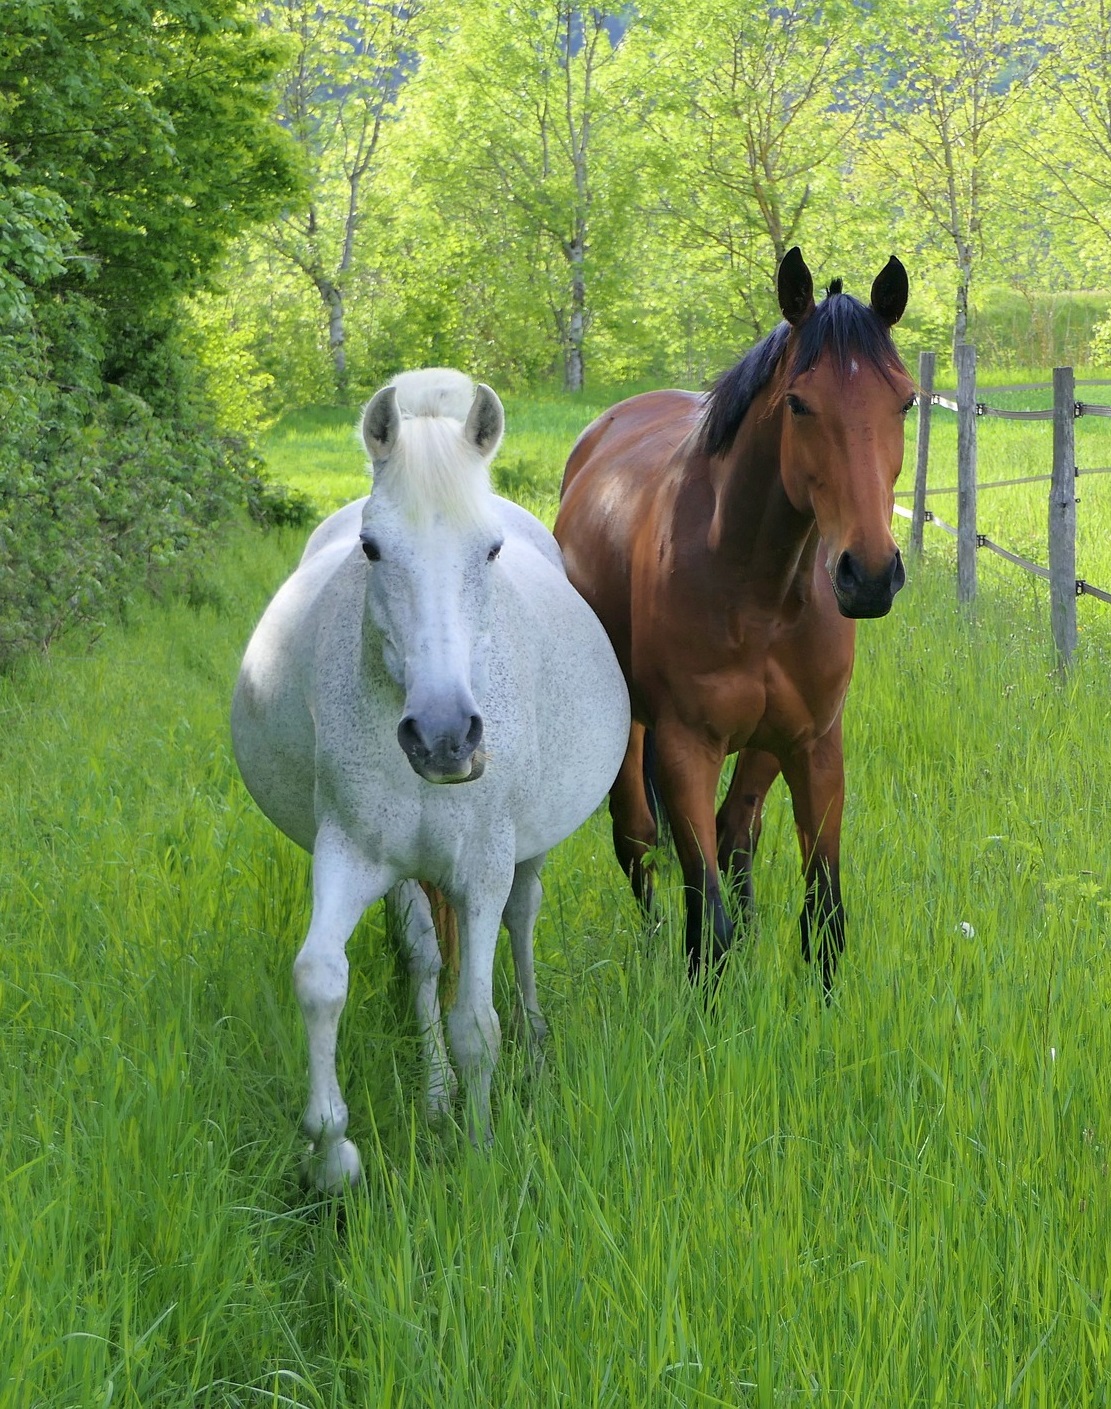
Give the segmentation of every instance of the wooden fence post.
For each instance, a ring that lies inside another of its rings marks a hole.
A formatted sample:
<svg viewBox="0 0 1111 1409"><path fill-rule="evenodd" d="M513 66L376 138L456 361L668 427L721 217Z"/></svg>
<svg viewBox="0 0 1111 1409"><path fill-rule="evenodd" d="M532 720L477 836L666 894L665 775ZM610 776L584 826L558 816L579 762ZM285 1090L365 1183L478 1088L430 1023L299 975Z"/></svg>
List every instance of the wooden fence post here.
<svg viewBox="0 0 1111 1409"><path fill-rule="evenodd" d="M973 345L961 344L956 347L958 382L958 542L957 547L958 569L958 601L969 604L975 599L977 584L976 554L977 550L976 503L977 496L976 351Z"/></svg>
<svg viewBox="0 0 1111 1409"><path fill-rule="evenodd" d="M913 556L921 555L923 548L931 412L936 354L932 352L921 352L919 358L919 375L918 418L916 444L916 467L910 536L910 549Z"/></svg>
<svg viewBox="0 0 1111 1409"><path fill-rule="evenodd" d="M1077 642L1076 577L1075 390L1074 370L1070 367L1057 367L1053 374L1054 402L1053 466L1049 500L1049 556L1051 625L1060 670L1068 670Z"/></svg>

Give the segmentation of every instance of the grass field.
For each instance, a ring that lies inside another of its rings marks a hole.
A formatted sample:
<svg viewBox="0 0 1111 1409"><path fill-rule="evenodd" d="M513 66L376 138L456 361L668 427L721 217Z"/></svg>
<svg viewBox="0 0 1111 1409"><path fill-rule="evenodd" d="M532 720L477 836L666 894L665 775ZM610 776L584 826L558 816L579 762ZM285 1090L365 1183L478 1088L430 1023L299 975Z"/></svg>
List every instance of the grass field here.
<svg viewBox="0 0 1111 1409"><path fill-rule="evenodd" d="M356 933L340 1065L367 1171L366 1189L342 1205L305 1199L296 1184L305 1051L289 970L307 921L307 865L246 798L231 758L225 717L239 655L264 602L295 561L304 535L235 529L214 553L191 603L141 604L90 651L74 642L0 680L2 1170L0 1192L0 1409L81 1406L791 1406L1111 1406L1111 961L1111 740L1111 608L1081 602L1081 646L1069 681L1054 676L1043 585L984 559L976 612L957 614L950 542L937 533L888 619L864 624L847 719L848 799L844 856L849 945L832 1005L825 1006L797 953L798 863L785 795L774 790L756 872L759 923L709 1004L688 989L674 886L655 934L644 930L613 862L602 815L551 856L537 941L540 994L554 1031L546 1071L533 1084L510 1047L497 1073L495 1146L487 1156L427 1133L418 1114L417 1033L376 913ZM330 509L365 485L348 413L304 413L274 431L271 469ZM595 404L511 402L500 482L549 516L564 453ZM1002 501L982 497L986 531L1018 549L1045 519L1044 485ZM1107 503L1083 480L1081 572L1111 587ZM1043 427L984 427L980 475L1009 477ZM1111 463L1105 430L1080 426L1081 464ZM946 482L947 433L938 418L935 483ZM503 955L498 1003L505 1011L512 981Z"/></svg>

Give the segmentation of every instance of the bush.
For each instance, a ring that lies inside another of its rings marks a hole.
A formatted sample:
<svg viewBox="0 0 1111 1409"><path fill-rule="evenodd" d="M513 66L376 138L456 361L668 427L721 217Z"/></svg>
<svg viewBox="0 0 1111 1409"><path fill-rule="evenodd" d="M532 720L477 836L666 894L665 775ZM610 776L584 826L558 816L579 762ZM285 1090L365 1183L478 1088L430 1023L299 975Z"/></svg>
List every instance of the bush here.
<svg viewBox="0 0 1111 1409"><path fill-rule="evenodd" d="M0 339L0 402L5 412L0 447L0 669L22 650L45 646L75 624L101 621L138 588L157 586L200 553L215 524L243 503L262 522L290 522L302 511L294 497L267 483L242 443L218 435L197 416L198 394L191 394L188 421L156 413L145 399L121 386L99 386L87 327L96 311L80 296L70 296L26 328Z"/></svg>
<svg viewBox="0 0 1111 1409"><path fill-rule="evenodd" d="M241 482L245 505L251 518L262 527L302 527L316 519L317 513L312 500L300 490L275 482L266 474L263 461L256 456L250 455L241 471Z"/></svg>

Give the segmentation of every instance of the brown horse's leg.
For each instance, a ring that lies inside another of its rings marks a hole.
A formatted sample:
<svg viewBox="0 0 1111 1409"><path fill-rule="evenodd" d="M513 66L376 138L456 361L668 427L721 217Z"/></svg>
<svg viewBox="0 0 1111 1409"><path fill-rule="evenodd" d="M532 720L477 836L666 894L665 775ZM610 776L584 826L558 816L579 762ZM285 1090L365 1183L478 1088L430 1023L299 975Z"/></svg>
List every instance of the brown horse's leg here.
<svg viewBox="0 0 1111 1409"><path fill-rule="evenodd" d="M723 906L717 865L714 805L717 783L724 758L724 747L674 721L657 725L656 736L661 795L669 817L676 850L684 876L686 912L685 941L691 978L697 978L707 958L716 969L732 944L733 926Z"/></svg>
<svg viewBox="0 0 1111 1409"><path fill-rule="evenodd" d="M772 754L757 749L741 749L738 754L729 788L717 816L717 858L719 870L736 889L740 899L742 919L746 924L751 920L754 904L752 868L762 826L763 807L766 794L780 771L780 761Z"/></svg>
<svg viewBox="0 0 1111 1409"><path fill-rule="evenodd" d="M844 781L841 722L839 717L828 733L808 749L784 761L783 772L791 792L797 832L802 855L806 893L800 921L803 958L810 963L815 948L821 965L822 981L828 996L845 942L845 926L839 875L840 832L844 799Z"/></svg>
<svg viewBox="0 0 1111 1409"><path fill-rule="evenodd" d="M657 844L657 822L648 800L643 774L645 727L635 721L631 727L629 743L620 769L610 793L609 802L612 821L614 848L620 864L630 879L635 896L645 913L650 913L653 902L653 884L654 866L645 860L646 853Z"/></svg>

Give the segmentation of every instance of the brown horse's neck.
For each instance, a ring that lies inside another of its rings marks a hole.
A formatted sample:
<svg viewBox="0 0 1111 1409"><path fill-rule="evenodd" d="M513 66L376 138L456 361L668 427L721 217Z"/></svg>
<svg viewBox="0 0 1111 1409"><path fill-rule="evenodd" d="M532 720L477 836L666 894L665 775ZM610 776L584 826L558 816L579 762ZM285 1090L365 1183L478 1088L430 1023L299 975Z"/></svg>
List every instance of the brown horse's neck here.
<svg viewBox="0 0 1111 1409"><path fill-rule="evenodd" d="M729 451L710 462L710 477L715 496L715 508L707 546L724 567L747 582L760 584L781 600L796 579L809 580L818 541L814 515L800 512L792 506L784 488L780 464L780 440L784 410L782 402L768 411L768 393L758 396L746 416Z"/></svg>

